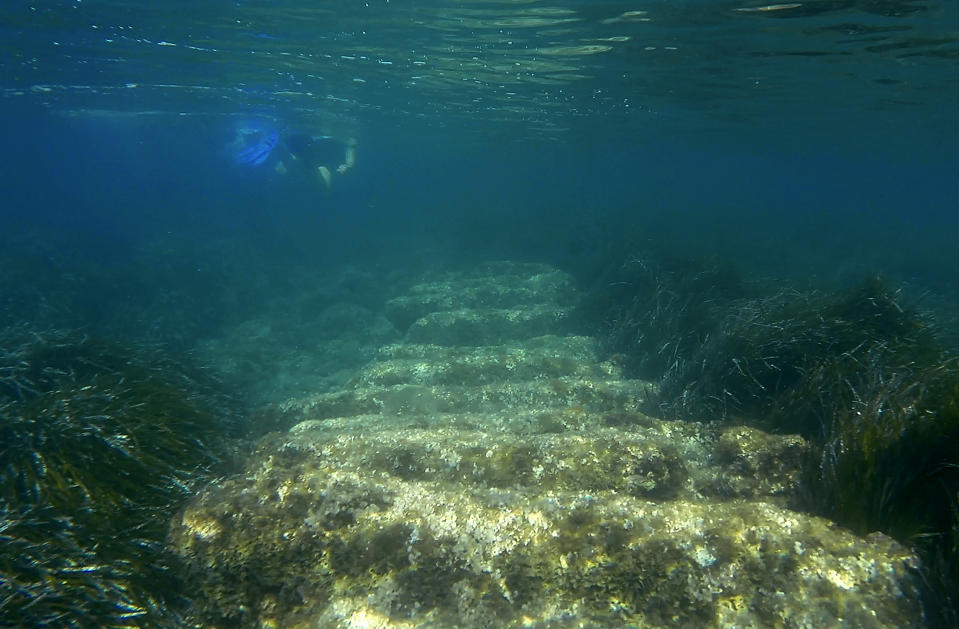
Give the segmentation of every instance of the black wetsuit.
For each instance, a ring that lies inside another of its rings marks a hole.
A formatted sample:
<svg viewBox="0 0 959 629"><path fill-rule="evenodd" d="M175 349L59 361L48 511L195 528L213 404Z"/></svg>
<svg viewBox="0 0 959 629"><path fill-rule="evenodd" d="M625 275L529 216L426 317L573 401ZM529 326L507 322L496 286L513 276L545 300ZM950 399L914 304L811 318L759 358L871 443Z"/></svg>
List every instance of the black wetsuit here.
<svg viewBox="0 0 959 629"><path fill-rule="evenodd" d="M346 144L329 136L315 137L305 134L293 134L285 138L284 142L290 154L302 163L312 168L323 166L333 170L344 163L346 155Z"/></svg>

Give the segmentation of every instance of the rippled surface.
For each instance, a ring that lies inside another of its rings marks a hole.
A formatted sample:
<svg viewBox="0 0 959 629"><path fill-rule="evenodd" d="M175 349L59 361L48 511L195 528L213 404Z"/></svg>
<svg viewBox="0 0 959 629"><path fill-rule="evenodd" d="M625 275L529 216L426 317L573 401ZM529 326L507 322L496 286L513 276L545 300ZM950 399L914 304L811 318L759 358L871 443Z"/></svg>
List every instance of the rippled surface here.
<svg viewBox="0 0 959 629"><path fill-rule="evenodd" d="M217 2L89 1L7 2L0 9L0 85L6 98L27 99L63 111L228 113L240 106L261 108L286 116L360 117L369 124L441 131L448 127L513 138L561 139L568 134L637 132L657 117L677 111L701 111L704 117L745 121L783 112L862 111L939 109L959 99L959 12L954 3L936 0L816 0L770 4L748 0L709 0L624 2L565 2L528 0L457 2L339 1Z"/></svg>

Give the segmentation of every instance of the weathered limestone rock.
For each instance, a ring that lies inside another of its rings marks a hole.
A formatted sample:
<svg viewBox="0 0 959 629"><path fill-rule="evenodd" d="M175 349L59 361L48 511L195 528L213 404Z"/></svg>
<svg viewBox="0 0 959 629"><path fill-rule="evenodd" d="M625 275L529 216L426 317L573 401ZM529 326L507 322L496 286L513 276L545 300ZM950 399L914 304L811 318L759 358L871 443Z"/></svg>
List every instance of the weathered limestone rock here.
<svg viewBox="0 0 959 629"><path fill-rule="evenodd" d="M414 285L407 294L388 301L386 305L386 315L400 331L404 331L421 318L446 312L492 311L515 309L518 313L533 306L548 306L556 310L565 310L574 305L578 298L573 280L565 273L544 265L528 263L494 262L480 265L471 273L465 276L450 276L446 279ZM538 335L546 333L539 330Z"/></svg>
<svg viewBox="0 0 959 629"><path fill-rule="evenodd" d="M493 300L500 311L548 310L570 299L566 284L539 266L498 264L495 275L429 285L393 302L393 320L409 317L407 343L387 345L339 391L287 401L278 411L295 427L261 440L243 473L210 486L188 505L172 526L171 547L184 559L197 599L197 614L210 627L429 627L439 629L525 627L896 627L920 626L922 618L914 572L918 560L906 549L881 535L859 538L823 520L786 509L808 445L799 437L767 434L748 427L658 420L638 411L650 384L622 378L616 365L597 360L591 338L529 332L529 339L505 339L494 317L474 330L433 328L435 335L414 342L412 330L436 313L429 308L488 308Z"/></svg>

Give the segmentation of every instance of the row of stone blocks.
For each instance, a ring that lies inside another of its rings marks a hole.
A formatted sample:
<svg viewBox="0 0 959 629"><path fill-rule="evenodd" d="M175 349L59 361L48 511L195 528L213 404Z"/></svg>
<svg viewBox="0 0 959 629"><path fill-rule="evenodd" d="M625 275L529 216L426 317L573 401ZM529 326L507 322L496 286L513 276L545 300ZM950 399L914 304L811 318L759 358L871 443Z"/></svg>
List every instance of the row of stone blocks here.
<svg viewBox="0 0 959 629"><path fill-rule="evenodd" d="M913 554L880 534L861 539L824 520L787 509L809 449L803 439L739 426L658 420L639 412L652 384L623 378L616 364L599 360L593 339L568 334L568 316L577 301L573 281L563 273L538 265L495 263L464 275L432 278L386 304L387 316L406 333L405 342L387 346L340 391L290 400L275 410L293 429L262 440L243 473L210 486L188 506L173 527L172 540L190 570L205 618L218 626L502 628L919 626L922 620Z"/></svg>

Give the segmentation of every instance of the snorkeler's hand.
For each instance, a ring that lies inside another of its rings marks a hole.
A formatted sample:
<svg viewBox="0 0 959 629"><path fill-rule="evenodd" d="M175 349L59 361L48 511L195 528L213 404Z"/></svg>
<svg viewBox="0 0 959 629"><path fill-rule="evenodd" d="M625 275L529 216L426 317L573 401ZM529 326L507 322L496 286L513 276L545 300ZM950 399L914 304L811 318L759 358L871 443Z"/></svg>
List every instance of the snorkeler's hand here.
<svg viewBox="0 0 959 629"><path fill-rule="evenodd" d="M346 164L340 164L336 169L337 173L342 174L346 173L349 169L349 166Z"/></svg>

